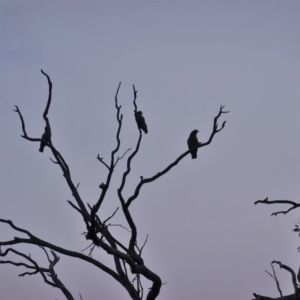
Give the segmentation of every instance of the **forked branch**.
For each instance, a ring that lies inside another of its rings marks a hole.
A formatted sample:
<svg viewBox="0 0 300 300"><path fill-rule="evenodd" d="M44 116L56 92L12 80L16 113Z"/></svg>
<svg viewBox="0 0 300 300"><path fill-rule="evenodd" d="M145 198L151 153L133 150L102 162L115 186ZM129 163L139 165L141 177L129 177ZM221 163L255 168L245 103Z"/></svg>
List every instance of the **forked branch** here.
<svg viewBox="0 0 300 300"><path fill-rule="evenodd" d="M55 160L52 160L54 163L59 165L61 169L69 187L79 207L87 227L90 220L90 216L87 211L85 206L74 184L71 178L71 174L68 165L63 157L55 147L52 143L51 138L47 145L51 150ZM42 74L46 77L48 82L49 90L48 98L45 110L43 114L43 117L46 123L46 127L48 127L51 133L51 128L50 123L48 117L48 113L50 108L52 97L52 83L49 76L41 69ZM15 112L17 112L19 116L21 121L23 134L22 137L27 140L34 142L40 142L43 140L40 138L32 138L28 136L26 131L25 122L20 110L19 110L18 106L15 106Z"/></svg>
<svg viewBox="0 0 300 300"><path fill-rule="evenodd" d="M62 254L72 257L78 258L92 264L113 277L115 279L123 285L125 285L123 281L117 273L103 264L96 260L75 251L68 250L50 243L39 238L35 236L27 230L20 228L14 225L12 221L8 220L0 219L0 223L8 224L12 228L19 232L26 234L29 238L14 237L14 239L6 241L0 241L0 247L5 246L21 244L30 244L47 248ZM114 254L112 249L108 246L105 250L111 254ZM120 254L127 259L127 256L116 249L117 253L115 254Z"/></svg>
<svg viewBox="0 0 300 300"><path fill-rule="evenodd" d="M141 177L141 181L140 182L137 186L134 193L131 197L129 197L126 203L126 206L129 207L133 200L135 200L138 196L141 189L144 184L149 183L154 181L168 172L175 166L186 156L193 150L196 148L199 148L207 146L211 143L216 133L220 132L225 126L226 122L226 121L223 122L221 127L219 129L218 126L218 120L221 115L225 113L229 113L229 111L223 111L224 107L222 104L217 115L214 119L212 132L207 142L203 143L200 143L196 146L188 150L182 154L173 162L169 165L163 170L152 177L146 178Z"/></svg>
<svg viewBox="0 0 300 300"><path fill-rule="evenodd" d="M53 287L59 288L68 300L74 300L73 296L65 286L59 279L53 267L59 262L59 258L54 251L51 251L54 259L52 260L50 259L48 254L45 249L43 249L46 253L49 264L49 268L44 268L40 267L36 261L29 256L16 250L8 247L5 251L0 253L0 257L6 257L10 252L15 254L18 256L22 257L32 264L28 264L21 262L16 262L9 260L0 260L0 264L9 264L17 266L22 266L33 271L29 272L25 272L18 275L21 277L28 275L34 275L38 273L42 276L44 282ZM47 275L49 275L52 280L52 282L48 280Z"/></svg>
<svg viewBox="0 0 300 300"><path fill-rule="evenodd" d="M120 139L120 131L121 133L123 115L121 113L120 115L121 105L118 104L118 96L119 90L121 86L121 82L120 82L117 89L115 97L115 105L117 112L116 118L118 123L118 127L116 136L117 144L115 148L111 153L111 159L110 166L108 166L98 154L97 159L107 167L109 171L107 177L105 184L103 184L101 189L102 189L100 196L97 202L94 206L91 211L92 226L94 229L95 225L95 216L100 208L110 184L111 179L114 171L115 161L115 156L118 151L120 147L121 142Z"/></svg>
<svg viewBox="0 0 300 300"><path fill-rule="evenodd" d="M272 261L272 264L278 264L280 267L281 268L285 269L287 271L291 274L292 278L292 283L294 287L295 292L297 292L298 288L297 284L297 280L295 272L289 267L283 264L279 261Z"/></svg>

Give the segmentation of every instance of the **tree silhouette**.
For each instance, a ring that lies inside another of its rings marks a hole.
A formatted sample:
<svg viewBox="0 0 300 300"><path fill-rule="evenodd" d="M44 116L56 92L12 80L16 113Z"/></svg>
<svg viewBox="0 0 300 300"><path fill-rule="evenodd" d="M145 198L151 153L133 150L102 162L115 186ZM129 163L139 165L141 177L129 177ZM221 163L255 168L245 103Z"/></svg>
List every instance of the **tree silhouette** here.
<svg viewBox="0 0 300 300"><path fill-rule="evenodd" d="M273 260L271 264L273 271L273 275L266 271L275 281L280 297L272 298L254 293L255 300L291 300L300 299L300 267L297 274L297 276L293 269L279 261ZM274 269L273 264L277 264L280 268L284 269L290 273L292 279L292 283L294 288L294 293L284 296L282 294L281 288ZM284 215L300 206L300 204L289 200L268 200L267 196L264 200L258 200L254 203L255 205L260 204L270 204L268 205L277 204L287 204L291 206L287 210L279 211L272 213L271 216L276 216L280 214ZM300 232L300 229L298 225L295 225L294 232ZM300 247L298 249L300 252Z"/></svg>
<svg viewBox="0 0 300 300"><path fill-rule="evenodd" d="M162 279L144 263L142 252L147 240L141 245L137 244L137 229L130 210L133 201L137 199L143 186L155 181L167 173L193 151L209 145L216 134L224 128L226 122L225 120L219 128L218 121L221 115L229 112L223 110L224 106L220 107L218 114L214 117L212 132L206 142L198 143L183 153L175 160L154 175L147 178L141 177L132 194L126 198L123 193L131 167L132 162L139 151L143 135L142 130L146 129L138 123L139 136L134 150L127 158L126 168L123 173L117 193L121 209L130 230L130 237L126 244L121 242L112 234L110 221L118 211L118 207L111 216L105 219L100 218L99 213L110 186L112 177L119 161L124 158L131 149L118 156L121 143L120 133L122 128L123 118L121 107L118 103L118 94L121 86L121 82L116 91L115 98L116 118L118 125L116 136L116 147L111 151L110 162L106 162L98 153L97 160L103 164L107 170L106 181L99 184L100 192L99 198L91 205L85 203L78 191L78 187L72 180L70 168L66 160L53 143L50 137L56 134L51 131L51 126L48 114L52 99L52 83L49 76L41 69L42 74L47 78L49 89L49 95L43 117L45 124L45 132L41 138L32 138L27 133L24 119L18 106L13 110L19 115L23 133L21 137L31 142L36 142L49 149L53 155L52 162L59 167L73 196L73 201L68 201L71 207L81 215L86 229L84 235L88 245L89 253L85 254L58 246L36 236L32 233L15 225L11 220L0 219L1 223L7 224L19 234L24 234L28 237L15 237L11 240L0 241L1 250L0 257L6 257L10 252L22 258L22 263L10 260L0 260L0 264L7 264L26 267L28 271L18 276L40 274L47 285L60 289L66 298L70 300L75 298L58 277L55 271L55 267L60 260L59 254L79 259L95 266L112 277L125 288L132 299L137 300L145 299L150 300L157 299L162 285ZM21 244L31 244L42 248L50 264L46 267L39 266L31 255L27 255L10 247ZM114 268L110 268L98 260L92 257L92 252L101 249L114 258ZM151 282L151 288L145 293L141 282L145 279ZM133 104L136 112L138 111L136 102L137 98L137 92L133 84Z"/></svg>

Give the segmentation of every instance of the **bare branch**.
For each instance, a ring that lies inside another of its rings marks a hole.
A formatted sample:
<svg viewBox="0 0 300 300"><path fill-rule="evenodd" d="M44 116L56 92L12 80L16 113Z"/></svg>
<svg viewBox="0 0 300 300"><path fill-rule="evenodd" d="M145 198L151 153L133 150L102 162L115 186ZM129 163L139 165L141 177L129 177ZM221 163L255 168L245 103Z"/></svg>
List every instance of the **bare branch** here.
<svg viewBox="0 0 300 300"><path fill-rule="evenodd" d="M69 200L66 201L76 210L82 215L82 214L81 210L77 207Z"/></svg>
<svg viewBox="0 0 300 300"><path fill-rule="evenodd" d="M279 261L272 261L271 265L272 264L276 263L277 264L282 268L286 270L290 273L292 277L292 281L294 288L295 292L297 292L298 288L297 286L296 275L294 271L289 267L283 264Z"/></svg>
<svg viewBox="0 0 300 300"><path fill-rule="evenodd" d="M129 207L133 200L135 200L138 196L141 188L144 184L152 182L168 172L169 171L175 166L186 156L193 150L197 148L205 147L211 143L216 133L221 131L224 127L225 126L225 122L223 122L222 126L219 130L217 122L219 117L224 113L229 113L229 111L223 111L224 106L221 105L219 111L218 115L214 118L213 129L213 130L207 142L203 143L200 143L196 146L191 148L185 152L181 155L173 162L162 171L151 177L143 179L145 178L141 177L140 183L137 186L134 193L131 197L129 197L126 203L126 206Z"/></svg>
<svg viewBox="0 0 300 300"><path fill-rule="evenodd" d="M137 110L136 100L137 96L137 89L136 91L134 84L133 86L134 98L133 102L135 109L134 111L136 114Z"/></svg>
<svg viewBox="0 0 300 300"><path fill-rule="evenodd" d="M129 244L129 249L134 258L139 264L143 264L143 263L138 256L135 251L134 246L136 244L137 234L137 230L128 208L123 197L122 192L126 182L126 179L129 174L131 170L131 162L137 153L138 153L142 137L142 133L140 129L139 131L139 136L136 147L133 153L128 157L127 162L127 168L125 172L123 174L120 186L117 190L119 199L122 205L122 209L128 223L131 229L131 236ZM134 98L133 102L135 109L135 113L137 110L136 100L137 96L137 90L136 92L135 87L133 84L133 88Z"/></svg>
<svg viewBox="0 0 300 300"><path fill-rule="evenodd" d="M129 232L131 232L129 229L124 226L120 224L110 224L107 226L111 226L120 227L124 229Z"/></svg>
<svg viewBox="0 0 300 300"><path fill-rule="evenodd" d="M45 248L45 247L40 246L40 247L44 252L47 258L49 263L53 262L52 261L50 258L48 253L46 249Z"/></svg>
<svg viewBox="0 0 300 300"><path fill-rule="evenodd" d="M31 257L12 248L8 248L2 253L0 253L0 257L4 257L10 253L8 252L11 252L15 254L24 258L29 261L32 265L30 265L23 263L22 262L18 263L11 261L10 260L6 261L1 260L0 263L3 264L11 264L17 266L23 266L29 269L36 270L32 272L26 272L19 275L19 276L23 277L27 275L34 275L38 273L40 273L43 278L45 282L54 287L56 287L55 284L52 283L48 281L44 273L48 272L48 269L42 268L41 269L38 265Z"/></svg>
<svg viewBox="0 0 300 300"><path fill-rule="evenodd" d="M275 280L278 291L279 291L280 297L282 297L282 293L278 279L276 275L275 269L274 268L272 264L271 265L273 271L273 275L269 273L269 272L265 270L265 272L266 272Z"/></svg>
<svg viewBox="0 0 300 300"><path fill-rule="evenodd" d="M118 128L116 136L117 142L116 148L111 152L111 161L110 166L106 165L108 167L109 171L106 182L104 185L105 188L103 188L100 196L99 199L96 204L92 209L91 213L92 225L93 229L95 227L95 223L94 222L95 216L99 209L103 201L110 183L114 169L115 159L115 155L118 151L120 147L121 142L120 139L120 133L122 125L122 121L123 117L120 113L121 106L119 105L118 104L118 95L121 84L121 82L120 82L117 89L115 97L115 105L117 112L117 116L116 116L118 124Z"/></svg>
<svg viewBox="0 0 300 300"><path fill-rule="evenodd" d="M276 298L272 298L270 297L264 296L254 293L253 294L255 298L255 299L252 300L295 300L295 294L291 294L289 295Z"/></svg>
<svg viewBox="0 0 300 300"><path fill-rule="evenodd" d="M17 105L15 105L15 110L12 110L18 113L21 121L22 126L22 130L24 134L25 135L21 137L27 137L27 135L25 127L25 123L22 115Z"/></svg>
<svg viewBox="0 0 300 300"><path fill-rule="evenodd" d="M138 278L138 286L139 286L138 291L140 294L142 300L143 298L144 291L143 286L139 275Z"/></svg>
<svg viewBox="0 0 300 300"><path fill-rule="evenodd" d="M117 208L110 217L107 218L103 223L104 226L108 220L109 221L112 217L113 218L117 211L118 211L119 207L117 207Z"/></svg>
<svg viewBox="0 0 300 300"><path fill-rule="evenodd" d="M3 219L0 219L1 224L2 223L5 223L9 225L11 227L17 231L24 233L30 237L33 237L33 235L28 231L24 229L18 227L14 225L12 221ZM2 245L1 243L0 245Z"/></svg>
<svg viewBox="0 0 300 300"><path fill-rule="evenodd" d="M107 168L110 172L110 167L103 161L103 157L102 159L99 154L98 154L96 158L103 164L107 167Z"/></svg>
<svg viewBox="0 0 300 300"><path fill-rule="evenodd" d="M23 135L20 136L27 140L34 142L40 142L43 140L40 138L32 138L27 135L26 129L25 122L22 115L20 110L19 110L18 106L15 105L15 109L13 111L18 113L18 114L20 118L22 127Z"/></svg>
<svg viewBox="0 0 300 300"><path fill-rule="evenodd" d="M128 283L129 291L130 293L136 297L138 297L139 293L134 287L134 283L129 280L128 274L126 266L126 262L123 260L122 259L123 267L124 271L125 269L124 275ZM135 299L140 299L138 298L132 298Z"/></svg>
<svg viewBox="0 0 300 300"><path fill-rule="evenodd" d="M69 291L62 283L58 278L58 277L54 270L54 267L59 260L59 258L52 250L52 254L54 258L53 262L50 260L48 255L44 248L43 250L46 252L49 261L50 263L49 268L40 268L38 264L29 256L22 253L11 248L8 248L4 253L0 253L0 256L5 256L10 252L12 252L19 256L20 256L26 259L32 263L32 266L28 265L24 263L17 263L10 261L0 261L0 263L7 263L18 266L23 266L29 269L32 269L36 271L30 272L24 272L18 276L34 275L38 273L40 273L44 280L47 284L53 287L59 288L66 297L69 300L75 300ZM46 274L50 274L50 276L53 282L50 282L45 275Z"/></svg>
<svg viewBox="0 0 300 300"><path fill-rule="evenodd" d="M139 248L137 244L135 245L139 252L140 257L141 256L143 248L144 248L147 242L148 238L148 233L145 240L145 241L141 248Z"/></svg>
<svg viewBox="0 0 300 300"><path fill-rule="evenodd" d="M285 211L280 211L272 213L271 216L277 216L279 214L286 214L292 210L298 208L296 207L300 207L300 203L296 203L292 201L288 200L273 200L269 201L267 196L264 200L258 200L255 202L254 203L255 205L259 203L266 204L288 204L292 206L292 207Z"/></svg>
<svg viewBox="0 0 300 300"><path fill-rule="evenodd" d="M83 217L87 227L90 220L90 215L89 215L83 202L71 179L71 176L69 168L66 162L60 153L55 148L50 140L47 145L51 150L56 160L51 159L52 162L59 165L61 169L69 187L76 201L80 208ZM49 76L41 69L42 74L47 78L49 89L47 104L44 112L43 117L46 123L46 127L49 127L50 133L51 131L50 123L47 116L49 111L52 95L52 83ZM18 113L21 120L22 125L22 129L24 134L22 137L30 141L35 142L41 142L42 140L41 138L37 139L28 137L25 127L25 123L21 113L17 105L14 111Z"/></svg>
<svg viewBox="0 0 300 300"><path fill-rule="evenodd" d="M16 237L12 240L6 241L0 241L0 246L12 245L21 244L29 244L46 247L55 251L62 254L66 255L70 257L75 257L88 262L99 268L111 276L123 285L124 283L118 274L100 262L80 253L65 249L50 243L38 238L32 234L28 231L17 227L11 221L7 220L0 219L0 222L9 224L11 227L20 232L27 234L31 238L27 239ZM101 243L102 248L110 254L119 255L133 264L130 258L125 254L121 252L116 249L114 249L103 243Z"/></svg>
<svg viewBox="0 0 300 300"><path fill-rule="evenodd" d="M55 164L60 164L56 161L55 161L51 158L49 158L51 161L52 162Z"/></svg>
<svg viewBox="0 0 300 300"><path fill-rule="evenodd" d="M92 257L92 253L94 250L96 245L93 243L91 243L91 244L87 246L87 247L82 250L79 251L82 253L84 253L87 249L91 248L90 249L88 256L91 257Z"/></svg>
<svg viewBox="0 0 300 300"><path fill-rule="evenodd" d="M122 177L121 184L118 190L118 194L123 195L121 194L125 185L127 176L128 176L131 170L131 162L132 160L138 152L140 145L142 137L141 131L140 130L139 138L135 149L133 153L128 157L127 162L127 168L125 172L124 172Z"/></svg>
<svg viewBox="0 0 300 300"><path fill-rule="evenodd" d="M117 165L118 161L122 159L126 154L127 152L131 150L131 148L130 148L126 150L124 154L120 157L118 157L115 163L114 167Z"/></svg>
<svg viewBox="0 0 300 300"><path fill-rule="evenodd" d="M128 223L131 229L131 238L129 244L129 249L134 255L135 259L139 258L135 252L134 246L136 243L137 234L137 230L134 222L129 211L128 206L126 206L125 201L122 194L123 189L125 185L126 179L131 170L131 162L134 157L137 153L139 149L141 141L142 135L141 131L140 130L139 138L137 143L136 148L132 154L128 157L127 162L127 169L123 174L120 187L117 189L119 199L122 205L122 209Z"/></svg>
<svg viewBox="0 0 300 300"><path fill-rule="evenodd" d="M49 121L47 117L51 102L52 94L52 83L49 76L42 70L41 69L41 73L47 77L47 78L49 89L48 99L46 107L44 112L43 115L44 121L45 119L46 124L50 126Z"/></svg>

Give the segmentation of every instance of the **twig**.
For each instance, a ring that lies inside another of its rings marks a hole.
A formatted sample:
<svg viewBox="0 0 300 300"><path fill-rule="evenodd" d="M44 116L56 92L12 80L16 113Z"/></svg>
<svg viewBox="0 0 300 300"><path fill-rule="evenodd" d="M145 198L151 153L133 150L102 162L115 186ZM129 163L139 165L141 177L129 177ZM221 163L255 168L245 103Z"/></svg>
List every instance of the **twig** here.
<svg viewBox="0 0 300 300"><path fill-rule="evenodd" d="M22 115L17 105L15 105L15 109L13 111L18 113L21 121L22 126L22 130L24 134L24 136L20 135L23 137L27 137L27 135L25 127L25 123Z"/></svg>
<svg viewBox="0 0 300 300"><path fill-rule="evenodd" d="M134 84L133 86L134 98L133 102L135 109L134 111L136 114L137 110L136 100L137 96L137 89L136 91Z"/></svg>
<svg viewBox="0 0 300 300"><path fill-rule="evenodd" d="M131 150L131 148L130 148L126 150L124 154L120 157L118 157L114 165L115 168L117 164L119 160L120 160L125 156L127 152Z"/></svg>
<svg viewBox="0 0 300 300"><path fill-rule="evenodd" d="M66 201L76 210L82 215L82 214L81 210L77 207L69 200Z"/></svg>
<svg viewBox="0 0 300 300"><path fill-rule="evenodd" d="M100 157L99 153L97 157L96 157L101 163L107 167L110 172L110 167L104 162L102 157Z"/></svg>
<svg viewBox="0 0 300 300"><path fill-rule="evenodd" d="M142 251L146 244L148 239L148 233L147 235L144 243L139 251L140 251L140 256L142 253Z"/></svg>
<svg viewBox="0 0 300 300"><path fill-rule="evenodd" d="M56 161L55 161L51 158L49 158L51 161L52 162L55 164L60 164Z"/></svg>
<svg viewBox="0 0 300 300"><path fill-rule="evenodd" d="M279 291L280 297L282 297L282 293L278 279L276 275L275 269L274 268L272 264L271 265L273 271L273 275L271 274L266 270L264 271L267 273L275 280L278 291Z"/></svg>
<svg viewBox="0 0 300 300"><path fill-rule="evenodd" d="M118 206L117 208L110 217L107 218L103 223L104 226L108 220L109 221L111 218L115 217L114 216L117 212L119 208Z"/></svg>
<svg viewBox="0 0 300 300"><path fill-rule="evenodd" d="M129 232L131 232L129 229L124 226L120 224L110 224L107 226L111 226L120 227L124 229Z"/></svg>

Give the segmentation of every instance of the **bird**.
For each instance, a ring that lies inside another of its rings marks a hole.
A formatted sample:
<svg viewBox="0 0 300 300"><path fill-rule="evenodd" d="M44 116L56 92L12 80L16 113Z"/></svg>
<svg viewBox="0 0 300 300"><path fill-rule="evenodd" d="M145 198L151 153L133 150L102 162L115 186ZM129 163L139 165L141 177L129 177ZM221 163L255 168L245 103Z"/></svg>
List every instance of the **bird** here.
<svg viewBox="0 0 300 300"><path fill-rule="evenodd" d="M189 149L193 148L194 146L198 145L198 142L197 133L200 132L197 129L193 130L190 134L190 135L187 141L187 142ZM196 159L197 158L197 154L198 148L196 148L191 151L191 153L192 159Z"/></svg>
<svg viewBox="0 0 300 300"><path fill-rule="evenodd" d="M135 118L139 129L143 130L147 135L148 132L147 125L145 121L145 119L142 114L142 111L139 111L135 112Z"/></svg>
<svg viewBox="0 0 300 300"><path fill-rule="evenodd" d="M40 148L39 149L40 152L43 152L44 148L47 144L49 141L50 143L51 135L51 131L49 126L46 126L45 128L45 132L43 134L41 138L42 140L40 144Z"/></svg>

